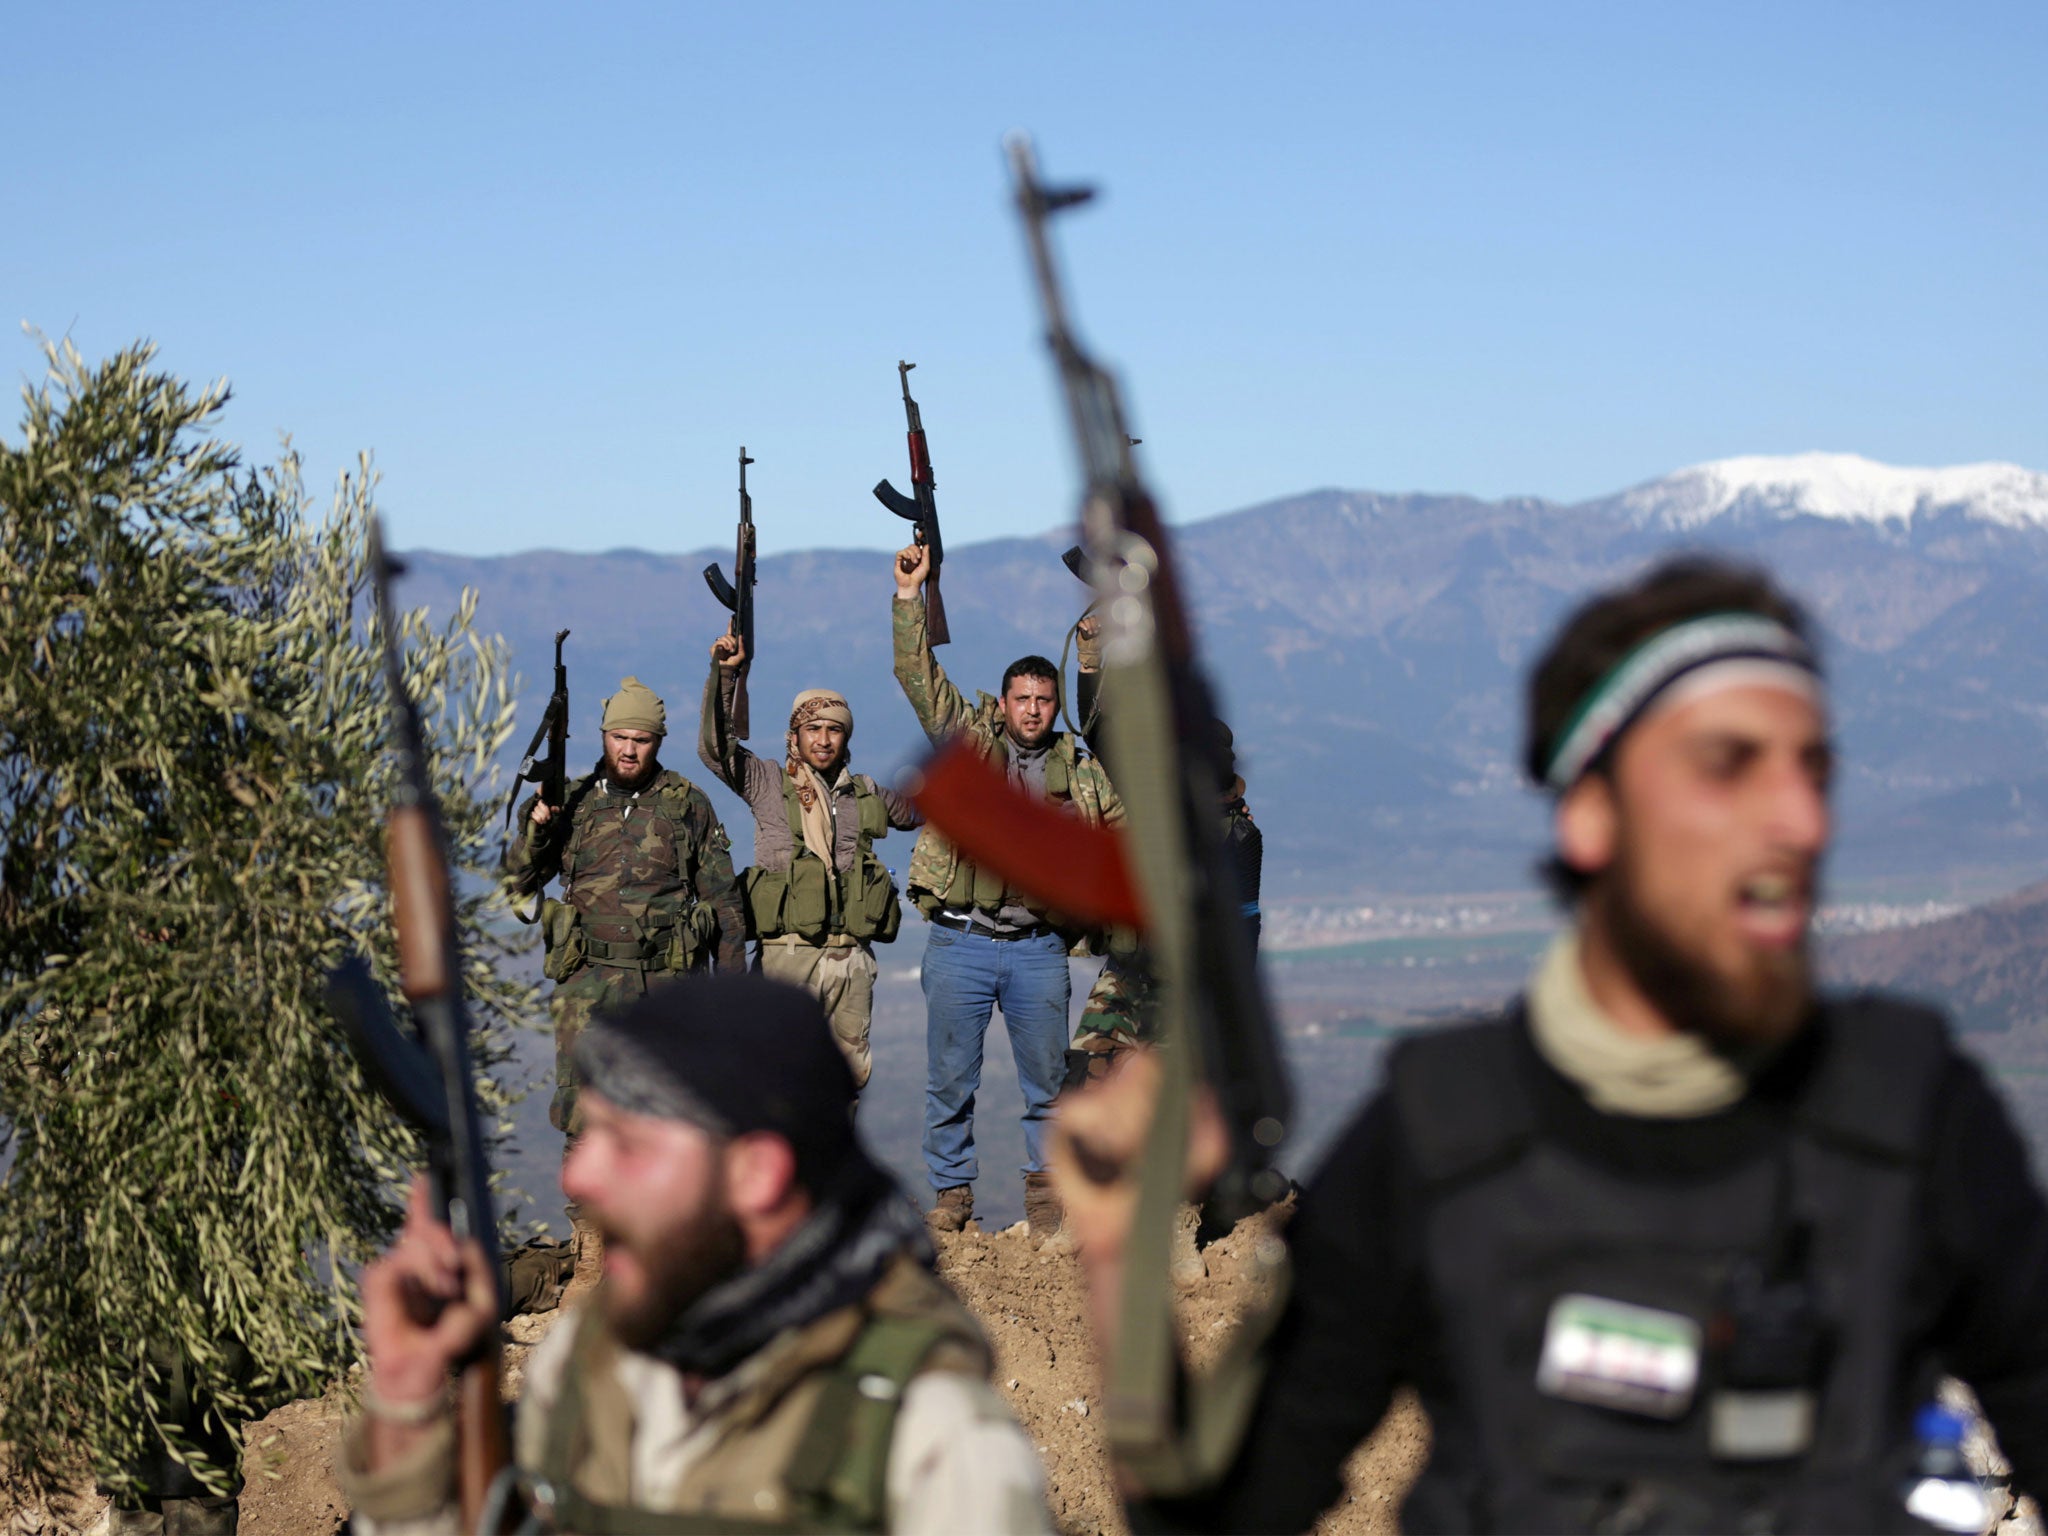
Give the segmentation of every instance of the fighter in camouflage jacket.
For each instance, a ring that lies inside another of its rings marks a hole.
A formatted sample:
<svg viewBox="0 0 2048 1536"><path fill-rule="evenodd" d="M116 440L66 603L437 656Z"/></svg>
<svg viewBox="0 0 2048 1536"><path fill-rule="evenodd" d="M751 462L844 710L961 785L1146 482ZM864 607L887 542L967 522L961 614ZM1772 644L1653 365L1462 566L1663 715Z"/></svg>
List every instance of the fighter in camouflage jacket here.
<svg viewBox="0 0 2048 1536"><path fill-rule="evenodd" d="M703 791L680 774L660 767L654 753L665 730L665 709L650 691L629 677L605 708L606 757L592 773L569 784L563 807L542 825L533 820L536 799L521 807L519 836L507 850L506 871L517 893L530 896L559 877L563 899L543 901L542 922L548 951L543 973L556 984L551 1004L558 1045L558 1083L550 1113L553 1124L572 1136L580 1129L569 1050L593 1013L625 1005L645 992L651 979L688 971L745 969L745 917L725 830ZM643 774L628 778L614 763L615 736L642 736Z"/></svg>

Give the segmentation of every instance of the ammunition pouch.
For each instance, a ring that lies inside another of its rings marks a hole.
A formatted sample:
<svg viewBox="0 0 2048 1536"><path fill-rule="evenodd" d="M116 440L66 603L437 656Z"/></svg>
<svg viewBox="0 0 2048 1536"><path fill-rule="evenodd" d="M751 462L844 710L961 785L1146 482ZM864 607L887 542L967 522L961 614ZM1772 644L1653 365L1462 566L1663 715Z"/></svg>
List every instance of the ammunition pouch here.
<svg viewBox="0 0 2048 1536"><path fill-rule="evenodd" d="M901 909L891 872L872 851L872 840L889 831L885 804L861 780L856 782L859 829L857 854L852 869L838 873L805 847L794 791L785 783L785 801L795 853L784 871L752 866L740 876L750 939L768 940L792 934L807 943L821 944L836 933L874 942L892 942L901 926Z"/></svg>
<svg viewBox="0 0 2048 1536"><path fill-rule="evenodd" d="M878 856L864 850L851 871L832 874L816 856L799 855L786 871L753 867L745 871L741 880L750 940L770 940L793 934L807 943L821 944L834 934L878 942L893 942L900 929L902 912L893 878Z"/></svg>
<svg viewBox="0 0 2048 1536"><path fill-rule="evenodd" d="M784 932L783 915L788 889L787 871L769 870L756 865L743 870L739 876L746 922L746 936L750 941L772 938Z"/></svg>
<svg viewBox="0 0 2048 1536"><path fill-rule="evenodd" d="M875 942L893 942L901 928L901 907L892 874L872 849L873 840L888 833L887 809L878 795L863 792L858 796L859 818L859 851L853 867L839 878L840 913L844 931L853 938Z"/></svg>
<svg viewBox="0 0 2048 1536"><path fill-rule="evenodd" d="M542 904L541 919L545 948L543 974L546 979L559 983L566 980L585 964L587 956L580 914L571 904L546 897Z"/></svg>
<svg viewBox="0 0 2048 1536"><path fill-rule="evenodd" d="M664 969L677 972L686 972L697 968L710 954L716 942L718 929L716 913L708 903L698 902L669 930Z"/></svg>
<svg viewBox="0 0 2048 1536"><path fill-rule="evenodd" d="M900 930L902 913L893 877L878 857L871 852L863 851L853 868L840 877L844 931L853 938L885 943L893 942Z"/></svg>
<svg viewBox="0 0 2048 1536"><path fill-rule="evenodd" d="M809 943L822 943L830 930L831 904L830 877L821 860L799 855L786 870L771 870L756 866L746 869L741 878L749 939L769 940L793 934Z"/></svg>

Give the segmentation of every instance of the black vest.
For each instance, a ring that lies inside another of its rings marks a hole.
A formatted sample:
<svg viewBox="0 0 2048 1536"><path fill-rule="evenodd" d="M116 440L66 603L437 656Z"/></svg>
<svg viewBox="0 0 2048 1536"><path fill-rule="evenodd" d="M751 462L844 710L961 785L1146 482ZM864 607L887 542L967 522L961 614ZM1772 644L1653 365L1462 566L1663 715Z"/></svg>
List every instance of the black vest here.
<svg viewBox="0 0 2048 1536"><path fill-rule="evenodd" d="M1436 1442L1403 1513L1408 1531L1918 1531L1896 1492L1912 1456L1910 1416L1931 1395L1938 1368L1906 1333L1904 1302L1915 1248L1919 1172L1948 1045L1939 1016L1898 1002L1861 997L1825 1005L1810 1066L1770 1144L1753 1158L1692 1182L1629 1175L1563 1147L1542 1125L1518 1020L1456 1026L1402 1043L1389 1062L1389 1085L1406 1154L1421 1181L1423 1257L1449 1384L1424 1392ZM1545 1339L1560 1299L1574 1295L1643 1308L1696 1323L1701 1343L1690 1404L1669 1418L1563 1398L1538 1388ZM1789 1268L1793 1292L1807 1303L1806 1353L1790 1349L1813 1405L1811 1441L1799 1455L1733 1456L1717 1450L1713 1427L1752 1385L1757 1343L1772 1356L1771 1326L1737 1298L1760 1272L1783 1290Z"/></svg>

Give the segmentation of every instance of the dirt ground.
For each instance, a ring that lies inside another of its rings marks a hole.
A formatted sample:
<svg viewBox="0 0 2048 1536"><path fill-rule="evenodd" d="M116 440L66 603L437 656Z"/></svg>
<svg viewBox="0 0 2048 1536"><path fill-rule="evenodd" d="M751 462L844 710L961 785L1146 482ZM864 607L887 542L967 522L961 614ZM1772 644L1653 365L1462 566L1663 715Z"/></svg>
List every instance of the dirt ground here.
<svg viewBox="0 0 2048 1536"><path fill-rule="evenodd" d="M1099 1416L1100 1384L1092 1337L1083 1319L1083 1292L1078 1264L1054 1245L1035 1245L1020 1228L987 1235L972 1227L942 1243L941 1271L983 1323L997 1354L995 1383L1033 1439L1045 1466L1049 1507L1059 1530L1077 1536L1126 1530L1113 1490ZM1257 1218L1205 1250L1195 1265L1177 1269L1178 1315L1186 1357L1197 1370L1216 1357L1261 1292L1254 1247L1273 1230L1269 1221ZM1396 1531L1399 1504L1427 1452L1429 1430L1419 1409L1404 1400L1347 1465L1347 1495L1315 1528L1323 1536L1353 1536ZM1193 1252L1191 1243L1183 1248L1182 1265Z"/></svg>
<svg viewBox="0 0 2048 1536"><path fill-rule="evenodd" d="M1034 1244L1021 1226L991 1234L970 1223L967 1232L939 1238L941 1271L980 1319L996 1351L995 1383L1035 1443L1044 1464L1049 1505L1058 1529L1071 1536L1124 1532L1104 1450L1097 1365L1083 1314L1079 1268L1058 1242ZM332 1472L349 1394L340 1382L320 1399L290 1403L248 1428L240 1529L244 1536L331 1536L345 1527L347 1511ZM1218 1355L1262 1290L1256 1246L1274 1232L1271 1218L1258 1218L1194 1257L1191 1239L1182 1246L1175 1273L1180 1329L1185 1353L1198 1370ZM1346 1493L1315 1528L1320 1536L1356 1536L1397 1531L1399 1504L1428 1451L1428 1422L1412 1402L1400 1401L1346 1467ZM55 1509L9 1502L0 1474L0 1536L96 1536L106 1530L105 1501L82 1489ZM528 1353L565 1315L558 1311L514 1320L509 1326L505 1376L507 1399L517 1399ZM2001 1497L1995 1526L2002 1536L2040 1536L2043 1525L2029 1500L2010 1508ZM1998 1482L2010 1474L1982 1428L1969 1449L1977 1470ZM570 1304L589 1288L595 1277L586 1271L571 1285ZM1966 1392L1955 1385L1953 1407L1974 1411Z"/></svg>
<svg viewBox="0 0 2048 1536"><path fill-rule="evenodd" d="M1021 1227L990 1234L971 1224L967 1232L940 1238L940 1269L982 1321L996 1352L995 1386L1013 1406L1044 1461L1049 1504L1059 1529L1074 1536L1124 1531L1102 1440L1099 1381L1092 1341L1083 1320L1081 1276L1072 1256L1032 1241ZM347 1513L333 1471L348 1394L340 1383L322 1398L290 1403L249 1427L240 1520L241 1536L328 1536L343 1529ZM1198 1367L1214 1357L1258 1294L1254 1246L1271 1229L1250 1221L1179 1271L1180 1322L1189 1357ZM1427 1426L1413 1405L1400 1405L1349 1464L1346 1498L1316 1529L1331 1536L1395 1531L1399 1501L1427 1449ZM105 1501L82 1492L63 1509L0 1507L0 1536L54 1536L105 1531ZM506 1360L507 1395L516 1398L527 1353L563 1316L560 1311L514 1320ZM572 1289L572 1298L588 1284L584 1276Z"/></svg>

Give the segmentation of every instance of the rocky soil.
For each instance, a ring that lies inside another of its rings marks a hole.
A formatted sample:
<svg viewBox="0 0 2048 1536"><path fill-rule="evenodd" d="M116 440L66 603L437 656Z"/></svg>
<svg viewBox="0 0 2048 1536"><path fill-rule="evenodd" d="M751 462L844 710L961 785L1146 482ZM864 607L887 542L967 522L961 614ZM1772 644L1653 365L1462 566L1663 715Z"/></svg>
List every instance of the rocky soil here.
<svg viewBox="0 0 2048 1536"><path fill-rule="evenodd" d="M1058 1241L1035 1244L1021 1225L991 1234L972 1224L961 1235L940 1237L940 1269L980 1319L996 1350L995 1382L1038 1448L1045 1470L1048 1502L1058 1530L1076 1536L1124 1532L1103 1442L1097 1361L1084 1317L1079 1267ZM341 1384L319 1399L291 1403L249 1427L240 1528L244 1536L331 1536L345 1528L347 1512L332 1471L349 1393ZM1216 1357L1262 1292L1256 1245L1273 1234L1271 1218L1259 1218L1196 1255L1188 1232L1174 1268L1183 1349L1197 1370ZM1315 1528L1320 1536L1357 1536L1398 1531L1398 1506L1428 1450L1428 1424L1417 1406L1401 1400L1346 1467L1346 1494ZM0 1536L96 1536L106 1530L105 1502L82 1489L56 1508L10 1502L0 1479ZM517 1398L528 1353L564 1315L558 1311L512 1321L505 1377L508 1398ZM2040 1536L2042 1526L2029 1500L2015 1507L2001 1497L1995 1529L2007 1536ZM1979 1471L2000 1481L2008 1472L1981 1426L1969 1449ZM1975 1414L1966 1390L1951 1383L1951 1405ZM570 1285L571 1304L595 1279L586 1272Z"/></svg>

